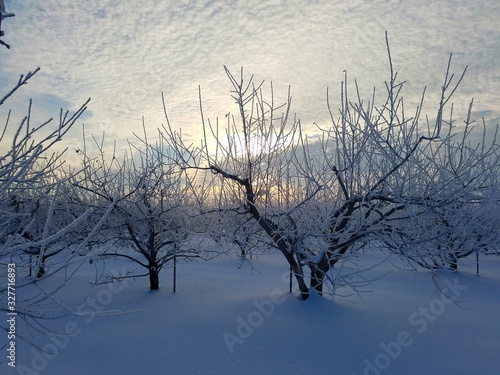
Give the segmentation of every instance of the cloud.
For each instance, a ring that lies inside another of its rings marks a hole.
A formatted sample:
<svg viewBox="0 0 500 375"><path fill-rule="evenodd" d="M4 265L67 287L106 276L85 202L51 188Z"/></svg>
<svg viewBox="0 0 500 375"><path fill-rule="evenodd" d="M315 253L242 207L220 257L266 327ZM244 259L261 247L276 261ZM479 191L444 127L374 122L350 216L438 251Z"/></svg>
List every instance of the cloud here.
<svg viewBox="0 0 500 375"><path fill-rule="evenodd" d="M426 1L412 2L393 0L359 1L209 0L153 1L88 0L79 2L51 0L36 2L29 0L12 0L5 5L17 16L5 22L6 37L14 49L2 52L0 81L40 66L42 70L26 91L50 110L50 104L42 99L46 95L58 97L74 110L89 97L91 114L85 121L90 131L100 133L105 130L109 137L125 139L142 126L141 115L145 116L147 125L153 129L164 123L160 93L165 92L174 127L181 127L195 139L199 136L198 85L202 86L206 115L211 117L235 110L229 95L230 85L221 66L225 64L236 74L242 66L258 80L273 81L277 95L284 99L288 86L292 85L293 107L306 127L315 122L327 122L325 89L328 85L335 96L345 68L359 82L362 92L369 96L374 85L381 86L389 78L384 33L388 29L394 66L400 73L400 79L406 80L415 103L425 84L429 86L429 110L435 109L449 54L453 51L456 74L469 63L469 80L465 81L457 99L462 104L474 95L480 113L491 113L491 118L498 117L500 110L497 98L500 91L499 36L497 21L500 16L500 6L490 1Z"/></svg>

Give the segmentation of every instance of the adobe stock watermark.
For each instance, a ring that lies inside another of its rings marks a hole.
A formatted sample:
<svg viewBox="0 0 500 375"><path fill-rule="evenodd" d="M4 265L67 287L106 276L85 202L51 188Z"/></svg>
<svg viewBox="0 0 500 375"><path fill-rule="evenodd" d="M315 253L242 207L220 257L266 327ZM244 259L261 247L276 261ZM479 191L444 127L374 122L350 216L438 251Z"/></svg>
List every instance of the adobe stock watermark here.
<svg viewBox="0 0 500 375"><path fill-rule="evenodd" d="M230 353L234 353L236 344L241 344L253 334L255 330L263 324L266 318L269 318L274 312L275 306L285 302L284 292L278 289L274 289L270 294L269 299L257 300L253 302L255 309L249 313L245 320L239 315L236 320L237 324L235 335L226 331L222 336L227 347Z"/></svg>
<svg viewBox="0 0 500 375"><path fill-rule="evenodd" d="M244 318L239 315L236 319L237 325L235 330L235 334L225 331L222 336L222 337L230 353L234 353L236 344L241 345L255 332L255 330L264 324L265 320L271 317L275 311L275 307L281 304L287 299L283 296L287 293L278 288L273 290L272 290L268 298L253 301L254 309ZM281 278L284 283L288 283L289 272L285 272Z"/></svg>
<svg viewBox="0 0 500 375"><path fill-rule="evenodd" d="M453 282L444 279L444 286L440 291L440 298L436 298L430 301L427 306L419 306L418 310L412 313L408 318L409 325L415 329L417 334L425 332L428 328L445 310L446 306L455 302L467 287L458 283L456 276ZM365 358L364 365L363 375L381 375L383 371L389 368L393 362L401 356L405 347L409 347L414 341L414 334L406 330L402 330L396 337L394 341L387 343L381 342L380 346L382 350L372 359Z"/></svg>
<svg viewBox="0 0 500 375"><path fill-rule="evenodd" d="M71 339L78 336L82 331L81 325L74 321L68 321L64 327L64 331L58 334L48 334L49 341L39 351L36 347L31 350L32 356L29 365L20 364L16 367L19 375L39 375L49 365L50 361L54 359L63 351L68 347ZM112 302L114 295L121 293L128 284L128 280L124 279L119 283L110 283L98 291L95 297L87 298L75 311L76 315L83 317L86 324L91 323L99 313L104 312L104 308ZM116 269L110 272L115 276L120 276Z"/></svg>

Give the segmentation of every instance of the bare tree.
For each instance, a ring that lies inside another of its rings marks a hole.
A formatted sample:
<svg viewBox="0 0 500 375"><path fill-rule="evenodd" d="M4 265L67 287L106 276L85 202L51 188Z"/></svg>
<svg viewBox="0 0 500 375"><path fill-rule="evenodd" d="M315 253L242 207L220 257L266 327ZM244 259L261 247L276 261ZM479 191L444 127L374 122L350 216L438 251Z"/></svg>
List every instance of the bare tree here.
<svg viewBox="0 0 500 375"><path fill-rule="evenodd" d="M488 228L483 203L495 201L494 192L498 192L498 145L495 137L489 147L485 134L477 145L471 146L471 103L463 131L456 125L451 100L466 72L466 67L456 80L451 71L451 55L449 60L436 114L432 119L421 119L426 89L422 94L420 103L411 117L407 115L402 94L404 82L397 82L397 75L393 69L388 40L386 38L391 78L386 84L386 92L380 105L376 105L376 90L370 100L362 100L355 81L354 101L350 99L346 76L341 92L341 105L337 116L330 110L333 126L323 131L321 160L323 175L330 176L327 171L332 171L335 177L332 184L325 182L331 198L338 205L329 217L329 226L325 232L328 246L319 253L314 252L314 261L310 262L313 286L320 292L324 276L346 254L365 245L388 248L408 255L413 260L421 264L428 264L430 252L421 250L434 246L433 264L445 258L452 267L456 267L456 259L470 254L475 249L494 247L499 241L479 228ZM450 112L449 118L444 117L448 107Z"/></svg>
<svg viewBox="0 0 500 375"><path fill-rule="evenodd" d="M328 93L327 98L332 124L329 128L322 129L323 136L320 142L322 151L317 159L318 169L324 177L329 202L335 202L335 206L324 221L325 247L309 256L308 264L311 269L311 285L321 294L324 278L337 262L351 252L367 244L395 236L392 222L403 220L409 213L409 206L425 204L428 192L424 189L416 190L414 185L419 186L420 170L425 170L429 161L423 165L421 154L434 143L441 142L442 115L445 107L463 76L451 87L453 76L448 65L435 121L422 121L421 114L425 93L421 95L420 104L410 118L406 113L402 93L405 82L397 82L397 74L393 69L388 40L387 47L390 70L390 78L380 101L374 88L372 97L367 100L361 98L357 82L352 96L346 71L341 90L341 105L337 113L332 110Z"/></svg>
<svg viewBox="0 0 500 375"><path fill-rule="evenodd" d="M456 270L458 259L466 257L475 252L497 253L500 243L498 205L500 201L499 187L500 165L500 146L497 140L498 124L492 138L488 140L486 125L483 119L482 130L482 137L475 138L473 122L471 118L472 100L463 129L457 128L451 116L447 123L448 129L447 136L442 142L427 149L425 174L420 174L420 183L425 185L428 199L421 206L413 208L416 214L409 223L400 223L400 238L394 237L390 247L414 263L429 269L446 268Z"/></svg>
<svg viewBox="0 0 500 375"><path fill-rule="evenodd" d="M94 246L101 246L100 257L126 258L147 271L144 273L132 271L125 277L134 277L149 276L150 290L157 290L159 286L159 272L169 262L179 259L187 259L199 256L200 248L189 242L190 219L186 210L190 186L184 173L171 163L160 150L165 150L164 144L156 143L155 147L150 146L145 127L142 138L137 137L139 147L130 142L128 152L118 159L115 149L112 155L106 155L101 142L95 142L99 155L93 159L90 155L86 145L79 153L82 157L82 165L84 173L73 182L74 186L94 195L86 204L98 205L102 202L111 202L115 196L114 211L101 231L102 241L95 237Z"/></svg>
<svg viewBox="0 0 500 375"><path fill-rule="evenodd" d="M33 215L39 213L41 200L47 198L53 202L61 182L61 176L58 172L64 162L63 157L66 150L50 153L50 150L55 143L61 141L64 136L71 128L86 109L89 100L72 115L67 111L61 110L58 123L51 131L45 132L52 124L53 118L35 127L31 122L31 115L32 105L30 101L27 115L22 120L20 124L11 131L10 120L11 112L9 111L0 139L1 150L0 161L0 193L3 197L2 222L7 224L1 227L3 250L2 255L7 256L14 254L11 245L22 238L29 240L31 230L40 220L33 220ZM0 100L0 106L17 90L29 80L39 69L21 76L16 86ZM46 230L42 237L50 234ZM40 238L35 241L42 241L44 238ZM12 136L11 140L6 138Z"/></svg>
<svg viewBox="0 0 500 375"><path fill-rule="evenodd" d="M290 118L291 98L289 90L286 102L282 105L275 104L273 85L270 85L268 99L264 94L263 83L255 85L253 76L245 82L242 68L238 79L226 68L224 68L233 88L232 95L237 105L237 116L227 113L225 127L219 126L218 120L214 123L204 119L200 90L200 108L204 138L200 147L185 144L180 133L173 130L165 107L166 124L163 128L163 136L168 144L176 151L177 162L185 169L209 170L219 178L219 195L226 200L222 208L232 210L236 213L256 223L274 246L284 255L296 278L303 299L308 299L309 291L304 278L299 243L304 236L296 222L304 205L316 195L321 188L307 166L297 160L307 147L301 128L300 122L295 118Z"/></svg>
<svg viewBox="0 0 500 375"><path fill-rule="evenodd" d="M46 291L35 283L38 276L50 277L66 269L71 264L79 260L72 254L62 257L54 257L61 249L57 244L86 219L91 211L81 212L70 220L60 220L60 216L57 212L59 205L60 189L65 180L61 172L65 150L59 152L51 151L56 142L60 142L65 135L74 125L86 109L90 98L74 114L61 110L58 123L53 124L53 118L35 126L31 121L32 105L30 100L27 115L16 125L11 125L11 111L9 111L0 135L0 229L0 260L1 274L7 274L6 269L15 269L17 298L14 304L11 298L12 286L4 284L0 287L1 300L0 311L16 311L18 317L33 323L41 330L40 319L52 317L51 308L55 311L59 308L52 297L64 284L53 285L50 291ZM21 75L16 85L4 96L0 99L0 105L4 105L12 95L38 72L39 68L25 75ZM39 295L29 299L20 298L24 289L34 285L38 287ZM50 269L46 268L46 261L53 256ZM28 276L34 264L35 270L33 277ZM85 246L84 240L75 246Z"/></svg>

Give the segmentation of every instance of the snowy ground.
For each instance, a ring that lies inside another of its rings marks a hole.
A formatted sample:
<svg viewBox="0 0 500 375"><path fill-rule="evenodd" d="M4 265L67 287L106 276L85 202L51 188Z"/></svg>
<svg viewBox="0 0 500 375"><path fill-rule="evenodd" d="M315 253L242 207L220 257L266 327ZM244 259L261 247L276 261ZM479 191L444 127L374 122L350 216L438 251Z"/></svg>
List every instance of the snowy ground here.
<svg viewBox="0 0 500 375"><path fill-rule="evenodd" d="M428 272L410 272L399 269L389 261L370 271L368 278L376 278L392 270L388 275L373 282L361 296L335 297L334 301L316 296L305 302L297 301L297 294L288 294L287 266L279 254L260 256L253 260L254 270L246 264L238 270L238 259L225 256L206 262L201 261L179 265L177 293L172 293L172 269L164 269L160 275L160 291L148 292L147 278L129 280L119 284L91 286L88 282L94 280L93 266L87 265L87 271L78 273L58 295L65 304L78 307L83 316L70 315L49 323L62 333L58 336L35 336L36 343L48 352L43 355L37 350L17 343L17 366L14 371L6 365L5 350L0 361L0 374L103 375L172 374L282 374L377 375L382 374L499 375L500 368L500 257L482 257L480 277L475 275L475 262L472 258L459 264L460 273L440 272L442 292L438 292ZM371 264L383 259L383 254L364 255L362 261ZM108 262L107 269L121 269L122 265Z"/></svg>

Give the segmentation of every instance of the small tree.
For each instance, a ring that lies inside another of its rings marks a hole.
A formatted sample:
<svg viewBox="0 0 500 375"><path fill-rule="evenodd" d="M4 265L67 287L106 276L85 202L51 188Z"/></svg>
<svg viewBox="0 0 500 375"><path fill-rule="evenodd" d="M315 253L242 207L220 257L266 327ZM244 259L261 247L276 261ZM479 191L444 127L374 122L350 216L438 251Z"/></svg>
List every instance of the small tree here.
<svg viewBox="0 0 500 375"><path fill-rule="evenodd" d="M101 202L111 202L115 196L114 211L104 228L103 236L105 241L96 245L102 246L101 257L109 256L128 259L146 270L146 273L131 272L127 277L149 276L150 290L159 289L159 272L169 262L177 258L186 259L199 256L199 249L188 245L189 219L184 211L189 193L189 187L185 174L180 171L160 152L156 151L149 144L144 127L144 138L138 139L142 147L138 147L129 141L128 153L119 161L115 152L108 159L100 143L96 142L99 154L96 158L90 158L86 145L79 152L82 156L84 173L74 183L76 187L92 194ZM166 150L159 142L156 146L162 150ZM94 204L92 198L89 203Z"/></svg>
<svg viewBox="0 0 500 375"><path fill-rule="evenodd" d="M56 257L56 253L66 249L57 245L90 215L91 210L80 212L70 219L62 219L58 212L61 187L64 183L62 171L65 150L58 152L53 152L54 145L62 140L86 109L89 100L73 114L61 110L58 123L54 125L52 118L38 125L32 124L31 117L32 106L30 102L26 116L16 125L12 126L10 110L0 135L0 224L0 274L5 275L7 270L15 268L16 284L15 313L38 330L44 329L41 320L60 315L60 307L54 300L55 293L64 285L63 281L50 286L50 291L38 284L39 295L34 298L22 298L24 290L33 284L40 275L48 278L66 270L69 265L80 260L73 254L68 254L63 257ZM0 310L12 312L12 286L2 283L0 290ZM39 68L25 75L21 75L16 85L4 96L0 100L0 106L5 104L10 97L39 71ZM34 256L35 271L31 278L28 275L32 267L31 256ZM84 246L86 240L82 239L75 247ZM50 267L46 266L49 257L51 261ZM9 329L2 325L2 329Z"/></svg>
<svg viewBox="0 0 500 375"><path fill-rule="evenodd" d="M483 120L482 138L473 142L473 122L471 118L472 102L471 102L464 128L458 130L451 118L448 122L448 135L443 142L426 150L427 162L426 174L420 174L420 182L426 186L427 198L420 206L415 208L416 216L408 223L399 223L402 227L398 230L402 237L390 247L413 263L429 269L443 268L456 270L458 260L476 252L491 253L498 252L500 242L498 206L500 199L499 189L500 163L500 147L497 141L497 131L489 141L486 135L486 125Z"/></svg>
<svg viewBox="0 0 500 375"><path fill-rule="evenodd" d="M55 143L61 141L64 136L73 126L86 109L89 100L72 115L61 110L59 123L51 130L43 134L51 125L53 118L37 126L31 125L31 101L29 106L27 116L23 118L20 124L11 133L10 126L10 110L0 138L0 146L6 145L6 137L13 136L7 149L3 148L0 158L0 193L3 205L1 213L4 225L1 229L2 256L12 256L18 254L20 248L25 250L36 247L38 243L43 243L41 250L48 244L61 238L50 233L49 223L53 223L52 216L58 196L59 188L62 182L61 168L65 151L48 153ZM40 70L36 69L25 76L21 76L15 87L0 100L0 106L16 91ZM42 267L44 254L40 253L39 267Z"/></svg>

